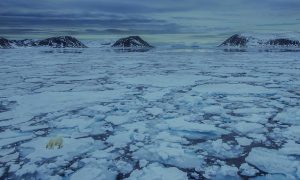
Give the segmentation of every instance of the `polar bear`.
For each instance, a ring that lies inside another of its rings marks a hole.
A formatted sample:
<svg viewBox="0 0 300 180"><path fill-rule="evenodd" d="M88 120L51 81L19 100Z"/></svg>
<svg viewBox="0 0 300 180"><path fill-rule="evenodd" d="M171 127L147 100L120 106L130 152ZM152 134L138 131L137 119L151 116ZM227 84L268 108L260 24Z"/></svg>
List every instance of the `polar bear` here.
<svg viewBox="0 0 300 180"><path fill-rule="evenodd" d="M63 138L61 137L54 137L56 138L51 138L47 144L46 147L48 149L54 149L57 145L58 149L59 149L63 147Z"/></svg>

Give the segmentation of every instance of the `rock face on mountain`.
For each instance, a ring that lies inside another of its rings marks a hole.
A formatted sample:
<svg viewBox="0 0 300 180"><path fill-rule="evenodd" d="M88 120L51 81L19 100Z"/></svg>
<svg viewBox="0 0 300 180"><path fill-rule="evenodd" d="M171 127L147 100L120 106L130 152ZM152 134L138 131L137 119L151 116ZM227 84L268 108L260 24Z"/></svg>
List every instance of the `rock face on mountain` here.
<svg viewBox="0 0 300 180"><path fill-rule="evenodd" d="M293 40L282 38L278 38L280 39L275 39L267 41L266 43L267 45L278 46L296 46L300 47L300 42L297 40Z"/></svg>
<svg viewBox="0 0 300 180"><path fill-rule="evenodd" d="M58 37L53 37L38 41L34 44L37 46L47 46L57 48L88 48L85 45L75 38L70 36L60 36Z"/></svg>
<svg viewBox="0 0 300 180"><path fill-rule="evenodd" d="M31 39L17 40L8 40L4 38L0 38L0 48L4 48L21 47L44 47L63 48L88 48L84 44L75 38L70 36L60 36L58 37L53 37L42 40L38 40L36 41Z"/></svg>
<svg viewBox="0 0 300 180"><path fill-rule="evenodd" d="M300 42L297 40L293 40L286 38L270 38L269 40L256 38L251 36L247 36L236 34L235 34L223 42L220 46L240 47L242 48L247 47L258 47L262 48L277 47L300 47Z"/></svg>
<svg viewBox="0 0 300 180"><path fill-rule="evenodd" d="M236 34L232 36L223 42L220 46L230 46L241 47L245 47L247 45L248 41L247 37L241 36L243 35Z"/></svg>
<svg viewBox="0 0 300 180"><path fill-rule="evenodd" d="M12 48L11 44L8 42L10 41L4 38L0 37L0 49L5 49Z"/></svg>
<svg viewBox="0 0 300 180"><path fill-rule="evenodd" d="M141 38L138 36L128 36L130 37L122 38L120 39L113 44L112 47L127 48L153 48L153 46L152 46L145 41Z"/></svg>
<svg viewBox="0 0 300 180"><path fill-rule="evenodd" d="M19 47L31 47L36 46L36 42L34 40L30 39L26 39L22 40L10 40L9 43L14 46Z"/></svg>

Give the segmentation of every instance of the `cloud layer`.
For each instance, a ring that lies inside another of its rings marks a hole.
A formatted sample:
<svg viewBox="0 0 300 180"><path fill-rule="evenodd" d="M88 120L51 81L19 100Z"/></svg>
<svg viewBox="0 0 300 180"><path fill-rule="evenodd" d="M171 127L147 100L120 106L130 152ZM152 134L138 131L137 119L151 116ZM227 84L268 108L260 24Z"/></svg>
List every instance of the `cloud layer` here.
<svg viewBox="0 0 300 180"><path fill-rule="evenodd" d="M138 33L198 33L209 30L217 30L221 31L225 29L233 31L258 30L265 30L273 28L278 31L285 30L295 31L300 27L299 23L300 0L223 0L225 1L215 0L155 0L151 1L145 0L53 0L1 0L0 3L1 10L0 15L0 34L10 34L14 35L35 33L39 34L61 32L77 34L106 34L125 33L123 34ZM276 23L276 26L271 25Z"/></svg>

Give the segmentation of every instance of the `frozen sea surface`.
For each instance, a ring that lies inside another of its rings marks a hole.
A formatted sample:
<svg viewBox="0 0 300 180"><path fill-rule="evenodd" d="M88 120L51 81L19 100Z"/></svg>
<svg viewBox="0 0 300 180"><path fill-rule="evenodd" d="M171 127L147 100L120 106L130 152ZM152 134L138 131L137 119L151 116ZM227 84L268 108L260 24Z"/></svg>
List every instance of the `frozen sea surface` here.
<svg viewBox="0 0 300 180"><path fill-rule="evenodd" d="M119 52L104 48L94 48L80 50L63 49L34 49L28 48L0 50L0 179L135 179L300 179L300 52L261 52L257 51L241 52L226 52L219 49L199 48L156 49L146 52ZM50 138L61 137L63 141L63 148L46 149Z"/></svg>

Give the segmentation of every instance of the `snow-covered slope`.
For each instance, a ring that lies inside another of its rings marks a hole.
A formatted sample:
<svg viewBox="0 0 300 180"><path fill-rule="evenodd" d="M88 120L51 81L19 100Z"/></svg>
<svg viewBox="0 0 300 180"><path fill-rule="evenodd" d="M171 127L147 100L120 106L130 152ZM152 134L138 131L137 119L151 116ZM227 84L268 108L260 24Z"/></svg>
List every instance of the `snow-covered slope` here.
<svg viewBox="0 0 300 180"><path fill-rule="evenodd" d="M122 38L120 39L115 42L112 46L112 47L129 48L150 48L154 47L152 46L145 41L141 38L138 36L128 36L130 37Z"/></svg>
<svg viewBox="0 0 300 180"><path fill-rule="evenodd" d="M300 44L299 37L296 37L282 36L279 34L264 34L244 33L242 34L236 34L230 37L221 44L220 46L231 47L253 47L262 48L281 47L289 47L300 48Z"/></svg>
<svg viewBox="0 0 300 180"><path fill-rule="evenodd" d="M58 48L86 48L86 46L78 40L76 38L69 36L58 36L60 37L55 37L49 38L42 40L36 42L36 45L39 46L48 46Z"/></svg>
<svg viewBox="0 0 300 180"><path fill-rule="evenodd" d="M37 46L36 41L31 39L26 39L22 40L10 40L9 43L14 47L32 47Z"/></svg>
<svg viewBox="0 0 300 180"><path fill-rule="evenodd" d="M0 37L0 49L5 49L12 48L11 44L8 42L10 41L2 37Z"/></svg>
<svg viewBox="0 0 300 180"><path fill-rule="evenodd" d="M86 46L81 42L75 38L70 36L60 36L56 37L53 37L41 40L26 39L22 40L6 40L5 42L11 47L44 47L63 48L84 48L88 47ZM1 42L1 47L2 45L2 41L4 42L3 38L2 37L0 44Z"/></svg>

